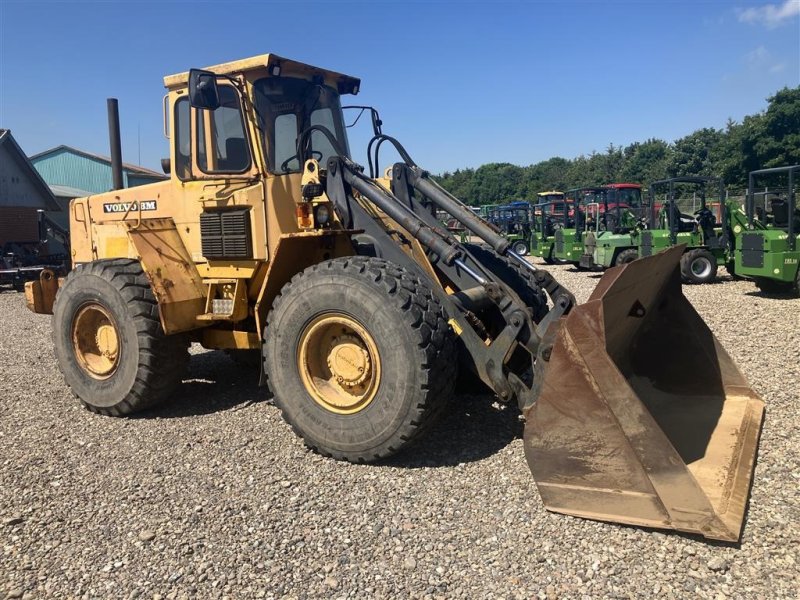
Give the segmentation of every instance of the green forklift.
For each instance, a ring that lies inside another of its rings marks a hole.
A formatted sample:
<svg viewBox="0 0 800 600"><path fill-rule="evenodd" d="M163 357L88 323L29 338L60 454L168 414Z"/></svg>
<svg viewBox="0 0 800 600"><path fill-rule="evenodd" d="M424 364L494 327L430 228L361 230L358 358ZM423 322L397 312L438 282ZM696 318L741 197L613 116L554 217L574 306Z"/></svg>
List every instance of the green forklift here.
<svg viewBox="0 0 800 600"><path fill-rule="evenodd" d="M798 235L800 231L800 212L797 205L795 188L800 170L800 165L755 170L749 174L746 208L747 222L746 227L734 226L736 235L735 268L737 275L752 278L761 291L770 294L787 294L800 298L800 250L798 246ZM756 206L755 182L768 177L772 178L783 177L788 178L786 192L763 193L764 207Z"/></svg>
<svg viewBox="0 0 800 600"><path fill-rule="evenodd" d="M531 256L542 258L547 265L561 264L554 256L555 237L562 223L564 213L568 212L568 207L563 200L552 202L540 203L532 206L530 245L530 252Z"/></svg>
<svg viewBox="0 0 800 600"><path fill-rule="evenodd" d="M614 183L603 187L603 193L597 197L598 208L595 212L591 230L584 237L583 251L580 257L579 266L584 269L599 270L628 263L639 257L638 249L640 234L649 212L642 201L642 185L630 183Z"/></svg>
<svg viewBox="0 0 800 600"><path fill-rule="evenodd" d="M650 216L648 227L639 236L638 256L648 256L678 245L685 244L685 250L681 260L681 274L684 282L698 284L716 281L719 266L726 266L730 272L735 270L731 259L735 241L733 237L732 224L738 217L732 213L734 208L727 202L724 182L721 178L693 176L686 176L657 181L650 184ZM699 204L692 214L681 212L677 194L688 186L693 190L693 208ZM659 207L655 199L659 191L666 191L665 202ZM706 195L716 189L716 200L710 202Z"/></svg>
<svg viewBox="0 0 800 600"><path fill-rule="evenodd" d="M605 192L605 187L584 187L567 191L565 198L568 205L573 208L564 211L562 215L562 224L555 234L553 258L560 263L570 263L579 267L580 258L584 251L584 238L590 227L599 214L599 199Z"/></svg>

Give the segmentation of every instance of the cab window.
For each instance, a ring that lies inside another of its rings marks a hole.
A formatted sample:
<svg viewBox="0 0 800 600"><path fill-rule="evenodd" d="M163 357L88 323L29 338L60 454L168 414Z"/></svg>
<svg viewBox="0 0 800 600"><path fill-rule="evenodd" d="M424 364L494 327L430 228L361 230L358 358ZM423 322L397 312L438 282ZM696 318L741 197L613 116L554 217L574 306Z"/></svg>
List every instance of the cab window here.
<svg viewBox="0 0 800 600"><path fill-rule="evenodd" d="M242 112L238 94L232 86L219 86L220 106L213 111L205 110L197 110L197 163L200 169L207 173L241 173L248 170L251 164L251 158L246 136Z"/></svg>
<svg viewBox="0 0 800 600"><path fill-rule="evenodd" d="M190 104L187 97L182 97L175 103L174 128L175 160L175 167L174 171L179 179L184 180L191 178L191 154L190 131Z"/></svg>
<svg viewBox="0 0 800 600"><path fill-rule="evenodd" d="M313 125L325 127L333 136L340 151L349 156L339 93L325 84L298 78L283 76L260 79L254 83L254 100L265 136L265 144L268 157L268 167L271 172L280 175L299 172L302 167L302 157L297 156L297 141L301 133ZM337 149L323 133L316 130L310 134L309 153L323 165L332 156L338 154Z"/></svg>

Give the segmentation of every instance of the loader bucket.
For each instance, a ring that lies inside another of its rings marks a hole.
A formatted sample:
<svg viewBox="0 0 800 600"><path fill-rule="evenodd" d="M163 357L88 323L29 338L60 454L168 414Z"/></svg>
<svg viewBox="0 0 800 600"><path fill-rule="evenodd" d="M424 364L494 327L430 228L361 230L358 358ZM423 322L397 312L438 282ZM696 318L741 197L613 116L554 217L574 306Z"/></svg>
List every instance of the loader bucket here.
<svg viewBox="0 0 800 600"><path fill-rule="evenodd" d="M607 271L587 303L575 308L557 324L550 358L539 373L540 396L526 414L524 441L526 457L546 509L586 518L695 533L717 540L736 541L740 538L765 406L681 291L679 262L683 247L678 247Z"/></svg>

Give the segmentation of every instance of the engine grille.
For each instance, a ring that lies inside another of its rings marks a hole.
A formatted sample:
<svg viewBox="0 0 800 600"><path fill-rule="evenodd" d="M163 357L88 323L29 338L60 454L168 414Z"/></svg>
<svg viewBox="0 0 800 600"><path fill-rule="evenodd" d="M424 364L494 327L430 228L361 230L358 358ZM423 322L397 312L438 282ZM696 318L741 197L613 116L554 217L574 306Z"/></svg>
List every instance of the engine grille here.
<svg viewBox="0 0 800 600"><path fill-rule="evenodd" d="M741 251L741 256L742 266L753 268L760 268L764 266L764 236L760 233L744 233L741 238L742 242Z"/></svg>
<svg viewBox="0 0 800 600"><path fill-rule="evenodd" d="M641 235L641 245L640 252L641 256L647 256L652 255L652 246L653 242L652 233L649 231L643 231Z"/></svg>
<svg viewBox="0 0 800 600"><path fill-rule="evenodd" d="M584 252L586 255L593 256L597 243L595 235L592 233L586 234L584 245Z"/></svg>
<svg viewBox="0 0 800 600"><path fill-rule="evenodd" d="M242 209L210 211L203 212L200 217L202 255L207 259L246 259L252 257L252 249L250 223L250 208Z"/></svg>
<svg viewBox="0 0 800 600"><path fill-rule="evenodd" d="M555 251L558 253L564 253L564 242L563 231L560 229L555 232Z"/></svg>

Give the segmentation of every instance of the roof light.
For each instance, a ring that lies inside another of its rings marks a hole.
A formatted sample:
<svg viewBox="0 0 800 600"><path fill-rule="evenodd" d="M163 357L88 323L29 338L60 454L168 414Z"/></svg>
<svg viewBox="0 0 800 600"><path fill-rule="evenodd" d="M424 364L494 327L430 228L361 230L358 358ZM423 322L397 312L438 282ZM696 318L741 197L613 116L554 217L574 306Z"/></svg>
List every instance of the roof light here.
<svg viewBox="0 0 800 600"><path fill-rule="evenodd" d="M270 73L271 75L276 77L280 76L281 72L281 66L278 62L270 67Z"/></svg>

